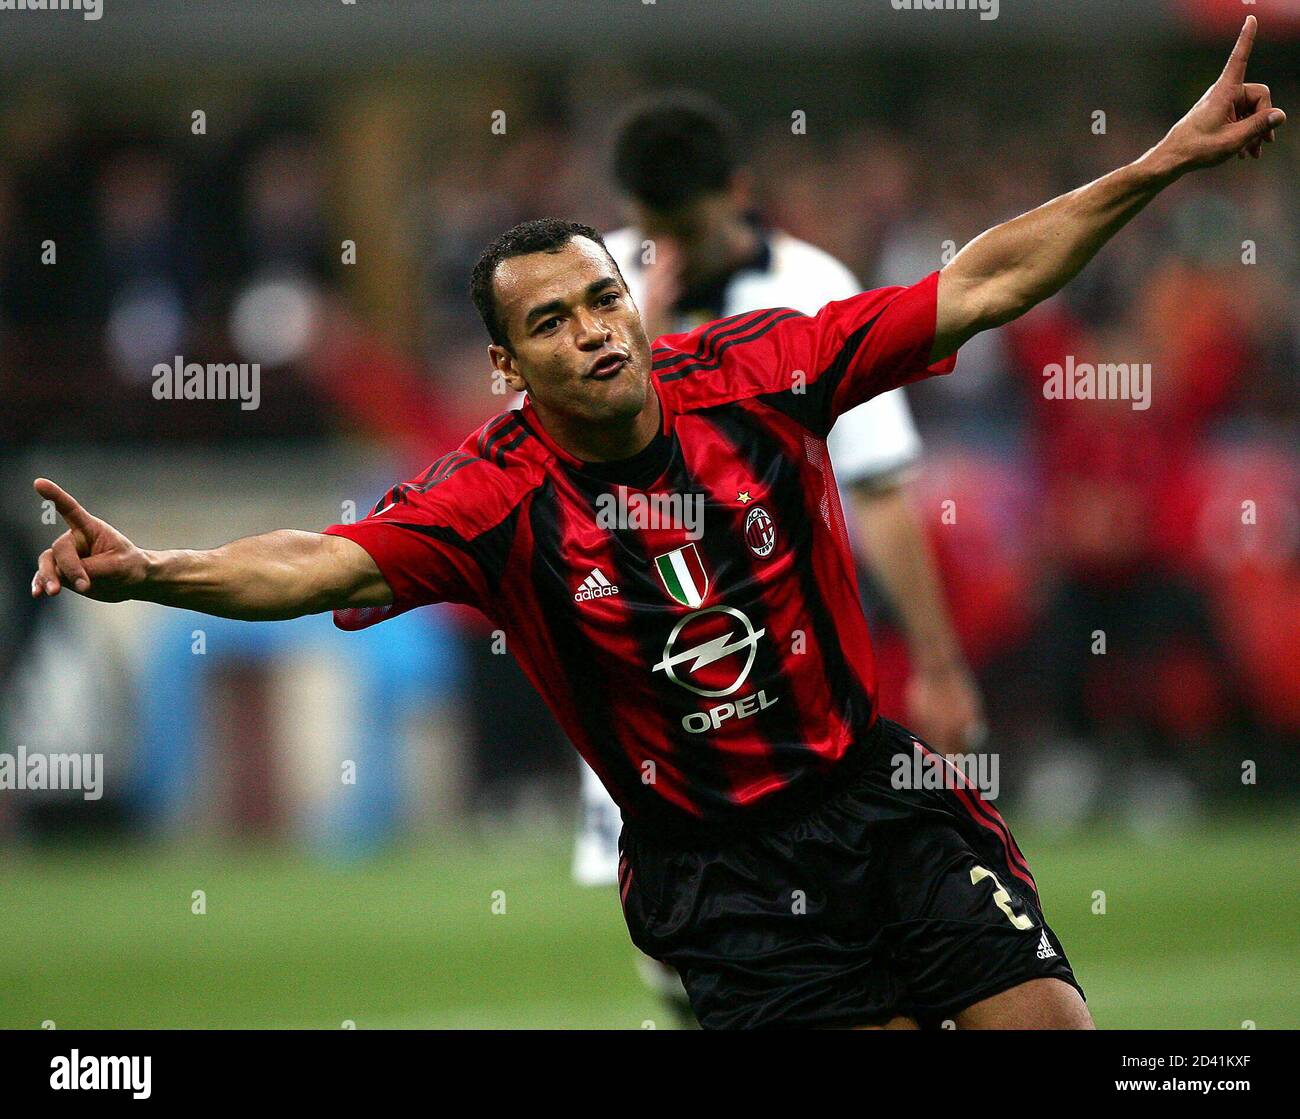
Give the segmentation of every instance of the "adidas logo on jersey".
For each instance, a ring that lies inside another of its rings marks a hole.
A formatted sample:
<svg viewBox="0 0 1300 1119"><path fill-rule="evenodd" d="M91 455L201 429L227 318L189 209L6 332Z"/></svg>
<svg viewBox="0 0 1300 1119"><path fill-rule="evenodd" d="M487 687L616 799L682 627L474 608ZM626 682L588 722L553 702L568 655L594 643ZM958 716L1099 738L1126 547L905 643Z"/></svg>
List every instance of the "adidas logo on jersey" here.
<svg viewBox="0 0 1300 1119"><path fill-rule="evenodd" d="M617 585L611 584L599 568L593 568L589 576L584 580L579 589L574 595L574 602L580 602L602 597L606 597L619 594L619 589Z"/></svg>
<svg viewBox="0 0 1300 1119"><path fill-rule="evenodd" d="M1045 929L1041 934L1037 949L1037 958L1043 960L1056 957L1057 953L1047 938Z"/></svg>

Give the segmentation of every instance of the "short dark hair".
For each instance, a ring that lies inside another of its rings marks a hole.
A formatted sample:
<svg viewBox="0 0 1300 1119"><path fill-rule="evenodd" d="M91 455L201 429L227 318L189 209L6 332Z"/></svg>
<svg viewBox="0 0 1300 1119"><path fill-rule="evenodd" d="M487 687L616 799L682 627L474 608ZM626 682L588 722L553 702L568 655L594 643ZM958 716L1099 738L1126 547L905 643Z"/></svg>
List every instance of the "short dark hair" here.
<svg viewBox="0 0 1300 1119"><path fill-rule="evenodd" d="M470 295L493 342L513 352L507 333L499 318L493 283L497 267L506 259L531 253L559 251L575 237L591 239L610 255L601 235L588 225L556 218L544 218L526 221L518 224L496 237L483 251L473 269L470 286ZM617 263L610 257L616 271L622 279Z"/></svg>
<svg viewBox="0 0 1300 1119"><path fill-rule="evenodd" d="M614 177L622 189L633 198L656 210L669 212L701 195L727 188L735 174L737 158L737 128L734 118L716 102L701 94L685 90L655 95L634 104L625 114L614 143Z"/></svg>

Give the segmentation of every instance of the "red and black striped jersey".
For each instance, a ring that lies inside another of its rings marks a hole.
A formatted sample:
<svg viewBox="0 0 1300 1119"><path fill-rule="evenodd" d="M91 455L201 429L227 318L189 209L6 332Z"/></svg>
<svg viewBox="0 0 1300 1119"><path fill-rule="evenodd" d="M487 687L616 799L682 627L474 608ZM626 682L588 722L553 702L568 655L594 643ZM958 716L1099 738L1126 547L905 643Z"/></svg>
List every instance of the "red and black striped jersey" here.
<svg viewBox="0 0 1300 1119"><path fill-rule="evenodd" d="M394 595L392 606L336 611L336 625L354 630L425 604L447 600L473 605L487 615L569 736L627 816L736 824L778 792L824 776L875 718L873 658L825 439L836 417L878 393L953 368L955 357L930 365L936 313L937 272L913 286L873 290L827 304L815 317L780 308L734 316L656 341L651 382L662 404L663 428L647 450L624 464L585 464L553 443L529 403L494 418L419 477L388 490L365 520L325 530L357 541L373 557Z"/></svg>

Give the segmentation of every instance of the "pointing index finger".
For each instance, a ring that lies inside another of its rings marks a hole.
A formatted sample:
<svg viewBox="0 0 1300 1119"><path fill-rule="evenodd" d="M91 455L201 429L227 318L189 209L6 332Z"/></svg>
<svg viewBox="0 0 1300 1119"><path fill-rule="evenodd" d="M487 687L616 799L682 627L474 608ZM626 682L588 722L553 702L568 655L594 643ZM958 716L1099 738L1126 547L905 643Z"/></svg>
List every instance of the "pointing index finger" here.
<svg viewBox="0 0 1300 1119"><path fill-rule="evenodd" d="M90 516L71 495L49 479L39 478L34 481L34 488L39 495L47 499L52 500L58 512L72 529L85 531L90 528Z"/></svg>
<svg viewBox="0 0 1300 1119"><path fill-rule="evenodd" d="M1255 15L1248 15L1221 76L1221 80L1233 84L1239 84L1244 81L1247 63L1255 38L1257 27L1257 21Z"/></svg>

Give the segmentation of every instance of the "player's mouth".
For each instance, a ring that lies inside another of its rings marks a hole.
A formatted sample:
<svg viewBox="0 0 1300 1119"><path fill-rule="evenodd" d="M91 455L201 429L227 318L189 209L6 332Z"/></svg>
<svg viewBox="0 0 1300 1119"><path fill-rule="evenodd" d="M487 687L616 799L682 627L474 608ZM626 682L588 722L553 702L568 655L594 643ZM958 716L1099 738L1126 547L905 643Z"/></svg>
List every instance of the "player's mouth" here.
<svg viewBox="0 0 1300 1119"><path fill-rule="evenodd" d="M629 359L629 355L622 351L611 351L593 363L585 375L589 379L604 381L612 379L625 367Z"/></svg>

